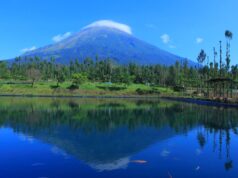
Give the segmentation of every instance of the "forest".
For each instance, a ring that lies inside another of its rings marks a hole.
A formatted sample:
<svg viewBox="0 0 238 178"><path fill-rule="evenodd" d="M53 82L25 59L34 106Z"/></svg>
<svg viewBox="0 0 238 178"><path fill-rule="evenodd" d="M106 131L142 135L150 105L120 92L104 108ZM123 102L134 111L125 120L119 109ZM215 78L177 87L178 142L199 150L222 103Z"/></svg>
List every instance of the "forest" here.
<svg viewBox="0 0 238 178"><path fill-rule="evenodd" d="M36 82L55 82L53 88L60 88L65 81L71 84L67 87L70 89L78 89L82 84L87 82L94 83L102 83L110 85L116 84L126 86L133 84L140 84L152 87L157 87L169 88L176 92L181 92L185 93L188 91L194 95L209 97L209 93L212 93L212 96L227 97L229 91L233 92L236 88L236 84L238 79L238 65L230 65L231 57L231 41L233 37L233 33L227 30L225 33L226 41L226 49L224 51L222 46L222 41L219 41L219 48L213 48L213 59L211 59L202 48L197 57L197 66L189 66L186 59L177 61L173 66L153 65L140 65L133 63L122 65L117 64L114 60L110 59L99 60L96 56L96 59L86 58L85 60L81 61L77 59L70 60L70 64L59 64L53 57L49 60L42 59L39 57L18 57L12 62L0 61L0 74L1 84L16 84L18 83L29 84L33 89ZM138 92L143 94L140 88L136 88ZM225 52L225 57L223 60L223 51ZM215 91L220 87L219 91ZM227 96L224 95L227 91Z"/></svg>

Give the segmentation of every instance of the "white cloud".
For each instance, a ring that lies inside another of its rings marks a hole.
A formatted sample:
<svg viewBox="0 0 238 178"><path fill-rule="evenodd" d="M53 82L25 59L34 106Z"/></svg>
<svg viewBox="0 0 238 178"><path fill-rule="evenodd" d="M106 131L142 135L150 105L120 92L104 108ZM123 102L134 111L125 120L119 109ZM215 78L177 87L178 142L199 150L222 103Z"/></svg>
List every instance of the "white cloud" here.
<svg viewBox="0 0 238 178"><path fill-rule="evenodd" d="M198 149L195 150L196 154L196 155L200 155L202 152L202 150L198 148Z"/></svg>
<svg viewBox="0 0 238 178"><path fill-rule="evenodd" d="M98 163L94 164L96 163L90 164L92 163L88 164L94 169L100 172L105 171L109 171L121 169L125 169L127 168L130 161L130 159L126 157L127 158L121 158L112 162L108 163L100 164L102 163Z"/></svg>
<svg viewBox="0 0 238 178"><path fill-rule="evenodd" d="M162 36L160 37L163 43L167 45L169 48L174 49L177 47L173 44L173 41L172 41L170 36L167 34L162 34L164 35L160 35Z"/></svg>
<svg viewBox="0 0 238 178"><path fill-rule="evenodd" d="M168 44L170 41L171 40L169 35L167 34L163 34L161 37L161 39L164 44Z"/></svg>
<svg viewBox="0 0 238 178"><path fill-rule="evenodd" d="M33 47L21 49L20 52L23 53L24 53L36 50L37 49L36 46L31 46Z"/></svg>
<svg viewBox="0 0 238 178"><path fill-rule="evenodd" d="M159 154L163 157L168 157L170 155L170 151L166 149L165 149Z"/></svg>
<svg viewBox="0 0 238 178"><path fill-rule="evenodd" d="M200 37L199 37L197 38L196 39L196 43L199 44L203 43L204 39Z"/></svg>
<svg viewBox="0 0 238 178"><path fill-rule="evenodd" d="M129 34L133 34L132 33L131 27L125 24L120 23L112 21L113 20L101 20L99 21L93 22L93 23L83 28L84 29L94 27L105 27L114 28L127 33Z"/></svg>
<svg viewBox="0 0 238 178"><path fill-rule="evenodd" d="M67 33L57 35L52 38L53 41L55 42L59 42L69 37L69 35L70 37L72 33L70 32L65 32Z"/></svg>
<svg viewBox="0 0 238 178"><path fill-rule="evenodd" d="M156 25L152 24L146 24L146 27L152 29L156 29L158 27Z"/></svg>
<svg viewBox="0 0 238 178"><path fill-rule="evenodd" d="M169 45L169 48L174 49L177 47L174 45Z"/></svg>

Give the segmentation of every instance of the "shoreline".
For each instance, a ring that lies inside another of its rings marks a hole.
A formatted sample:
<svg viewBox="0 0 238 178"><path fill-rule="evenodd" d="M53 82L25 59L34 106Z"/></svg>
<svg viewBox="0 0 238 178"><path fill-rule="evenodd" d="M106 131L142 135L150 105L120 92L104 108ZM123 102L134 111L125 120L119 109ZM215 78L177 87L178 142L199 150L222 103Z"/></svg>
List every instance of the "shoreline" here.
<svg viewBox="0 0 238 178"><path fill-rule="evenodd" d="M238 108L238 103L231 103L231 102L229 103L221 102L208 99L197 98L193 98L179 97L173 97L169 96L171 97L160 97L164 99L176 101L190 103L199 105L212 106L219 107Z"/></svg>
<svg viewBox="0 0 238 178"><path fill-rule="evenodd" d="M82 98L109 99L154 99L164 99L174 101L189 103L200 105L211 106L219 107L238 108L238 103L226 103L212 100L208 99L196 98L180 97L176 96L159 96L153 95L44 95L40 95L20 94L0 94L0 97L12 97L39 98Z"/></svg>
<svg viewBox="0 0 238 178"><path fill-rule="evenodd" d="M103 98L109 98L128 99L126 98L130 99L130 98L134 99L138 98L139 99L157 99L161 98L161 96L147 95L123 95L125 96L119 95L38 95L20 94L0 94L0 97L18 97L35 98Z"/></svg>

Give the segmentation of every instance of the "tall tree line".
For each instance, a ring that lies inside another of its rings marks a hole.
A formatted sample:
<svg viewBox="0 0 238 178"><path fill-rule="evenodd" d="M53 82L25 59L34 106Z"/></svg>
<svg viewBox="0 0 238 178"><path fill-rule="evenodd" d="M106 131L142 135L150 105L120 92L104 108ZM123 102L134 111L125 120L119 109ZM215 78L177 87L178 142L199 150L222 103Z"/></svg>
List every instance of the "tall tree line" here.
<svg viewBox="0 0 238 178"><path fill-rule="evenodd" d="M226 59L224 64L223 60L222 41L219 42L219 53L214 46L213 51L214 57L213 62L209 62L209 58L204 50L201 50L197 58L198 64L197 66L189 66L187 60L178 60L173 66L153 65L140 65L133 63L126 65L120 65L110 59L99 60L98 57L94 60L90 58L80 61L77 59L73 60L72 59L68 65L58 64L53 57L49 60L45 60L38 57L26 57L24 58L18 57L12 62L8 62L0 61L0 79L7 80L12 79L10 80L22 81L31 80L33 85L36 80L49 81L55 81L58 85L65 81L76 81L76 78L86 79L92 82L100 82L123 83L129 84L134 83L151 85L168 86L196 87L200 86L200 88L204 87L205 83L204 81L214 78L221 77L228 77L234 80L238 80L238 65L234 65L230 66L231 56L231 41L233 36L232 32L226 30L225 35L227 40L226 45ZM207 59L207 64L203 64ZM219 63L217 58L219 55Z"/></svg>
<svg viewBox="0 0 238 178"><path fill-rule="evenodd" d="M78 60L71 60L69 64L65 65L56 63L54 59L47 60L43 60L38 57L30 58L24 58L18 57L10 64L4 61L0 62L0 78L7 80L11 79L20 81L29 80L35 78L44 81L56 81L58 84L66 80L73 80L74 74L81 74L85 76L89 81L96 82L126 83L127 84L132 83L167 86L182 85L190 85L196 80L197 70L196 68L190 67L189 68L188 63L185 59L181 64L178 60L175 65L171 66L155 65L138 65L134 63L131 63L127 65L120 65L111 59L99 60L98 59L94 60L89 58L87 58L81 62Z"/></svg>

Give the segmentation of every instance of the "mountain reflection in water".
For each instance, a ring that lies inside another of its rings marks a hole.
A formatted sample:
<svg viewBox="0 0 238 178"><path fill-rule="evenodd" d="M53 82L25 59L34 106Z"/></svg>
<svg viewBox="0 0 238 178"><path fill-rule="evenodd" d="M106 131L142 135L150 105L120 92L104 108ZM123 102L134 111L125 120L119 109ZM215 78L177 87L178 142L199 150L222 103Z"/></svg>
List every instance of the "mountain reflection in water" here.
<svg viewBox="0 0 238 178"><path fill-rule="evenodd" d="M111 171L115 170L126 169L132 160L132 156L144 151L151 146L173 138L180 135L185 135L193 131L196 133L196 141L201 146L197 151L197 155L201 152L209 141L213 146L213 152L220 158L225 158L224 169L229 170L234 167L234 163L233 158L230 153L230 145L232 141L231 135L237 135L238 117L238 110L232 109L216 108L162 100L138 100L132 99L128 100L116 99L61 99L33 98L29 99L17 98L2 98L0 102L0 127L13 129L15 133L22 134L29 138L39 140L52 146L55 152L62 150L63 154L70 155L83 162L92 168L98 171ZM171 153L165 149L160 155L166 157ZM199 165L194 169L200 170ZM183 147L189 147L189 144Z"/></svg>

